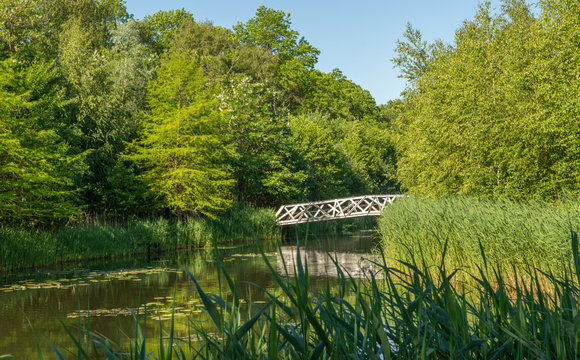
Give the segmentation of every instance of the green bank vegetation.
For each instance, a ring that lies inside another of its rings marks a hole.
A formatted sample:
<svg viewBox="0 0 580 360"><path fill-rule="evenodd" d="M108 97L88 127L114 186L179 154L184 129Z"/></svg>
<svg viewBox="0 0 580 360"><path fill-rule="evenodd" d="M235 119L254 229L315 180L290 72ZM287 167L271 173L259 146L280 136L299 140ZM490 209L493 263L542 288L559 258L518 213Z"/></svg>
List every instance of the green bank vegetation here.
<svg viewBox="0 0 580 360"><path fill-rule="evenodd" d="M555 358L574 359L579 355L578 339L579 325L577 296L579 291L580 264L577 235L572 231L571 242L573 257L562 278L543 274L531 268L526 274L517 273L513 285L507 285L502 271L485 266L469 272L478 285L472 288L453 286L457 271L448 270L443 257L435 271L424 262L417 262L412 258L410 262L401 263L402 271L387 267L381 259L365 280L355 279L341 271L339 264L335 264L341 276L338 289L331 292L330 287L315 292L309 289L308 267L301 264L300 253L297 249L297 275L281 277L270 264L265 253L263 258L279 286L279 290L267 294L267 303L251 303L251 309L243 311L236 286L218 260L221 284L232 295L206 294L193 275L186 270L200 299L200 307L205 313L209 322L190 319L185 322L190 329L186 338L178 337L174 331L177 317L171 316L171 321L165 327L158 320L159 334L142 333L142 322L148 316L138 315L143 309L134 310L134 327L132 331L120 332L119 339L106 339L84 327L79 318L79 333L66 330L77 346L66 350L52 345L55 353L60 356L70 351L82 359L89 359L99 354L109 359L202 359L217 358L230 359L251 358L286 359L309 358L332 359L372 358L381 359L480 359L484 358L507 359ZM532 280L523 282L519 281L521 274ZM545 290L552 292L553 296L545 297ZM146 340L157 339L154 345Z"/></svg>
<svg viewBox="0 0 580 360"><path fill-rule="evenodd" d="M274 211L269 209L255 210L239 205L222 215L219 220L195 218L174 219L157 218L120 222L109 222L105 219L71 227L64 227L51 232L0 227L0 270L7 270L46 265L62 262L138 254L148 254L186 248L211 246L214 241L229 242L249 240L257 237L261 239L281 239L281 229L277 227Z"/></svg>
<svg viewBox="0 0 580 360"><path fill-rule="evenodd" d="M556 205L541 201L527 202L504 199L479 199L453 196L439 199L418 199L410 197L399 199L382 214L378 221L378 228L381 235L380 248L387 254L393 264L398 260L409 261L414 257L429 264L439 264L444 256L447 269L465 268L471 271L485 266L481 250L484 249L489 266L500 268L510 274L514 267L521 270L532 267L548 273L564 274L572 257L569 233L570 229L580 228L580 202L576 200L567 200ZM448 249L444 255L445 245Z"/></svg>

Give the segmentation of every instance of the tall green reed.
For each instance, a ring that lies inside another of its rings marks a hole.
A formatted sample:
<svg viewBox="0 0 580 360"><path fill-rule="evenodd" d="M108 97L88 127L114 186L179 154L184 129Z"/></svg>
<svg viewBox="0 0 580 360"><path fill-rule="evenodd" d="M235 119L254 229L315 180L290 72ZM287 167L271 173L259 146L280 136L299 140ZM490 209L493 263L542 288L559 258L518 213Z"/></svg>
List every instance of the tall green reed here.
<svg viewBox="0 0 580 360"><path fill-rule="evenodd" d="M380 245L391 259L409 259L410 254L417 256L424 256L427 263L438 263L441 258L444 240L448 240L449 250L446 256L446 263L449 268L469 267L474 271L483 264L480 249L480 243L485 250L489 262L502 266L509 271L513 265L521 269L531 265L546 271L563 272L572 255L569 234L569 228L580 228L580 200L569 200L556 205L539 201L525 202L502 199L478 199L466 197L452 197L437 199L418 199L410 197L400 199L384 210L378 221L379 231L381 235Z"/></svg>
<svg viewBox="0 0 580 360"><path fill-rule="evenodd" d="M211 246L214 239L220 242L240 241L253 239L254 234L262 239L280 238L281 231L276 225L275 212L269 209L254 210L242 205L238 205L217 219L197 218L187 218L182 220L161 218L140 220L124 223L104 220L94 221L69 227L60 228L53 231L39 231L0 227L0 271L13 269L46 265L62 261L74 261L84 259L100 258L158 251L166 251L182 248Z"/></svg>

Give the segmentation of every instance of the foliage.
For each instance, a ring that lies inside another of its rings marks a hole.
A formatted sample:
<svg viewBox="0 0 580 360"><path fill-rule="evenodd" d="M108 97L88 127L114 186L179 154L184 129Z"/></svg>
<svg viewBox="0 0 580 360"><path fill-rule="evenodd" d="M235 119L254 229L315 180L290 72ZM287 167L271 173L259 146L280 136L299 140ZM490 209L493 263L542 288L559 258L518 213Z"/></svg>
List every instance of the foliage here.
<svg viewBox="0 0 580 360"><path fill-rule="evenodd" d="M330 119L319 114L291 118L290 125L292 129L293 140L296 148L300 150L303 155L307 165L308 183L308 199L315 200L330 199L348 193L354 178L350 173L345 155L341 150L337 132L341 130L331 126Z"/></svg>
<svg viewBox="0 0 580 360"><path fill-rule="evenodd" d="M417 81L430 72L431 63L439 56L449 50L440 40L433 44L429 44L423 40L420 31L414 29L410 23L407 23L406 30L403 36L406 41L397 40L395 51L398 55L391 60L395 66L401 68L401 73L398 77L406 79L412 87Z"/></svg>
<svg viewBox="0 0 580 360"><path fill-rule="evenodd" d="M223 117L212 97L215 92L213 88L204 88L204 80L192 56L184 52L172 54L161 66L157 73L157 80L149 82L147 100L150 111L143 116L141 137L134 141L126 158L133 161L143 168L144 172L140 176L146 181L152 192L179 217L185 214L203 214L210 215L217 210L225 208L230 202L227 191L231 183L220 164L222 149L218 129L221 124Z"/></svg>
<svg viewBox="0 0 580 360"><path fill-rule="evenodd" d="M313 69L320 51L312 46L302 37L298 40L298 32L290 28L291 23L290 14L260 6L257 10L254 18L250 19L246 24L239 23L233 27L237 40L241 43L250 46L262 47L279 56L283 62L296 60L307 69Z"/></svg>
<svg viewBox="0 0 580 360"><path fill-rule="evenodd" d="M144 17L141 33L145 43L146 43L155 49L159 55L169 49L170 45L176 34L184 23L189 21L193 21L193 15L184 9L165 11L161 10L152 15L148 15Z"/></svg>
<svg viewBox="0 0 580 360"><path fill-rule="evenodd" d="M300 167L300 156L290 142L289 135L290 131L285 114L273 112L267 100L271 95L271 91L266 84L252 81L249 77L232 78L223 88L223 92L220 96L221 105L226 111L226 130L228 135L228 144L231 149L229 164L237 184L237 191L238 201L242 201L254 206L266 206L279 205L285 202L303 198L303 183L306 176Z"/></svg>
<svg viewBox="0 0 580 360"><path fill-rule="evenodd" d="M75 194L71 179L74 174L82 170L81 157L68 155L69 148L52 127L58 104L62 99L60 92L50 87L56 76L53 63L38 63L26 68L19 67L16 59L10 59L0 62L0 224L32 226L43 224L48 225L68 220L80 213L73 202Z"/></svg>
<svg viewBox="0 0 580 360"><path fill-rule="evenodd" d="M574 191L578 189L577 107L571 105L575 100L578 90L575 78L578 67L573 59L578 50L577 43L571 40L579 32L576 24L577 9L561 5L557 0L540 2L540 13L537 19L524 1L505 1L500 15L492 15L488 4L482 4L475 18L465 22L456 33L455 44L420 61L402 61L416 44L413 40L400 50L399 64L403 73L421 74L408 76L410 88L405 101L399 127L401 131L399 171L398 175L404 187L415 193L437 196L449 194L466 194L499 196L504 195L522 198L545 197L556 199L565 191ZM422 63L420 72L415 66ZM429 48L422 43L421 49Z"/></svg>
<svg viewBox="0 0 580 360"><path fill-rule="evenodd" d="M332 119L319 113L291 117L290 124L294 146L299 150L305 161L305 171L309 178L305 183L308 199L315 200L320 200L351 195L360 195L370 193L395 193L399 191L398 184L394 176L396 170L394 166L396 162L394 145L388 127L383 124L370 122L357 121L350 121L343 119Z"/></svg>
<svg viewBox="0 0 580 360"><path fill-rule="evenodd" d="M370 93L346 78L339 69L335 69L330 73L324 73L317 70L306 73L301 80L305 83L300 83L296 84L301 91L295 100L298 104L294 112L297 114L305 114L313 112L321 112L333 118L341 118L352 121L357 120L368 122L375 122L379 120L379 111L376 103Z"/></svg>
<svg viewBox="0 0 580 360"><path fill-rule="evenodd" d="M128 14L124 0L0 0L0 61L12 61L10 70L2 70L8 82L18 83L2 89L6 115L1 131L5 135L3 176L16 180L12 160L29 173L20 177L23 183L17 192L15 184L1 185L4 194L13 193L4 206L14 206L14 195L37 188L54 190L54 197L26 198L27 218L18 210L8 217L0 215L0 223L16 222L26 226L56 224L75 214L97 213L116 218L174 213L178 216L193 214L212 216L230 205L233 198L255 207L309 200L332 194L340 197L367 192L395 191L397 184L392 175L396 167L389 127L380 124L385 120L370 93L346 78L338 69L328 74L314 69L320 52L291 28L290 14L260 6L253 18L230 29L215 26L209 21L196 21L186 9L156 12L140 21ZM331 152L326 160L315 159L315 141L302 142L291 132L290 117L314 118L320 115L326 116L331 127L318 135L310 132L326 127L327 123L293 125L304 139L324 138ZM190 80L184 88L188 98L184 103L171 98L170 87L181 86L173 75L181 71ZM48 199L63 210L58 212L42 204Z"/></svg>
<svg viewBox="0 0 580 360"><path fill-rule="evenodd" d="M348 156L349 164L358 180L362 184L360 189L356 192L362 193L385 194L395 194L400 192L399 184L396 175L397 154L395 148L395 141L391 129L388 125L380 123L368 123L360 121L345 123L346 132L343 141L345 151Z"/></svg>
<svg viewBox="0 0 580 360"><path fill-rule="evenodd" d="M7 53L11 55L18 52L36 37L36 31L39 25L41 9L34 1L28 0L3 0L0 3L0 37L3 45L7 47L3 53Z"/></svg>
<svg viewBox="0 0 580 360"><path fill-rule="evenodd" d="M220 220L193 218L185 218L181 220L161 218L123 219L112 221L108 218L91 218L72 226L62 227L51 232L45 231L36 231L0 226L0 271L46 266L63 262L122 256L152 252L170 251L178 249L209 246L214 241L225 243L250 240L255 236L261 239L279 239L281 230L276 224L275 212L270 209L253 210L242 205L238 204L220 216Z"/></svg>
<svg viewBox="0 0 580 360"><path fill-rule="evenodd" d="M66 81L69 99L66 110L70 126L67 134L70 142L78 152L89 152L86 161L90 171L76 179L76 184L83 189L84 201L97 208L101 205L103 192L107 192L107 172L117 164L119 154L125 150L125 143L135 138L137 131L133 117L145 106L145 84L153 76L154 56L149 55L144 46L140 44L135 23L131 21L111 33L111 49L98 50L99 44L93 41L91 35L77 22L71 22L61 35L60 69Z"/></svg>

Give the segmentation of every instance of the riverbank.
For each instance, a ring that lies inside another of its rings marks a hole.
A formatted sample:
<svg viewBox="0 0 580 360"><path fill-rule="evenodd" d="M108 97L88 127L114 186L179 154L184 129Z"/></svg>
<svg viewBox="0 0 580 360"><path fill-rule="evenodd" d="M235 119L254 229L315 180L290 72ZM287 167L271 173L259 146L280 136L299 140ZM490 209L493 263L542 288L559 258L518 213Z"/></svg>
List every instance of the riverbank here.
<svg viewBox="0 0 580 360"><path fill-rule="evenodd" d="M211 246L214 240L219 243L240 241L257 238L262 239L279 239L282 231L276 225L275 212L270 209L259 209L255 210L242 206L237 206L217 220L206 218L187 218L182 220L161 218L119 222L95 221L90 223L64 227L51 231L39 231L9 228L0 228L0 271L43 266L63 262L76 261L174 250L182 248L191 248Z"/></svg>

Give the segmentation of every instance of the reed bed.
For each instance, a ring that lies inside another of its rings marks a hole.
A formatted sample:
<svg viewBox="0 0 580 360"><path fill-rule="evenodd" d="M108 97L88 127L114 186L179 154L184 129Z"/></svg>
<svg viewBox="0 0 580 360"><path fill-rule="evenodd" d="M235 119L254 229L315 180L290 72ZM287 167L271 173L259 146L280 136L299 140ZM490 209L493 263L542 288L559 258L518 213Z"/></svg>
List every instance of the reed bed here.
<svg viewBox="0 0 580 360"><path fill-rule="evenodd" d="M252 303L251 311L243 312L235 284L217 258L217 265L223 275L222 284L232 295L228 302L222 294L206 294L193 275L184 269L191 279L193 290L199 292L208 321L189 320L191 337L178 339L174 334L175 317L168 327L159 322L159 332L154 335L143 333L140 317L134 313L134 330L118 339L105 339L79 324L79 334L64 329L76 344L74 349L53 348L58 358L65 358L62 354L74 354L77 359L105 358L110 359L576 359L580 354L580 308L579 304L580 258L578 254L578 237L573 231L569 237L573 263L568 263L562 278L531 269L527 275L532 281L507 285L500 269L488 267L485 252L481 254L485 266L470 274L479 285L477 289L467 290L453 286L453 279L460 270L448 271L444 263L450 244L446 241L440 264L417 262L411 253L409 262L399 262L399 268L389 268L383 255L381 260L365 279L354 279L335 263L341 279L339 288L332 294L328 286L321 291L309 290L308 266L302 265L299 246L296 255L297 263L296 276L279 276L262 250L262 256L279 285L279 292L267 293L270 300L264 305ZM540 278L548 280L551 295L547 296ZM148 337L156 340L154 345L147 341Z"/></svg>
<svg viewBox="0 0 580 360"><path fill-rule="evenodd" d="M181 220L160 218L121 222L112 222L104 220L94 221L50 231L39 231L0 227L0 270L7 270L39 266L62 262L162 251L175 250L175 249L211 246L214 240L221 242L229 242L251 240L256 236L262 239L280 239L281 233L275 222L274 210L266 209L253 210L241 205L239 205L215 219L190 218Z"/></svg>
<svg viewBox="0 0 580 360"><path fill-rule="evenodd" d="M420 260L430 264L440 263L444 244L447 240L449 248L445 261L447 268L468 268L474 271L484 266L480 248L485 250L489 262L507 272L505 276L512 276L511 268L515 267L520 270L534 267L546 272L563 273L572 256L569 232L571 228L580 228L580 200L570 200L555 204L549 204L541 201L527 202L515 201L507 199L478 199L466 197L453 197L438 199L418 199L409 197L400 199L386 209L378 220L378 228L381 236L380 245L390 259L409 261L411 253Z"/></svg>

